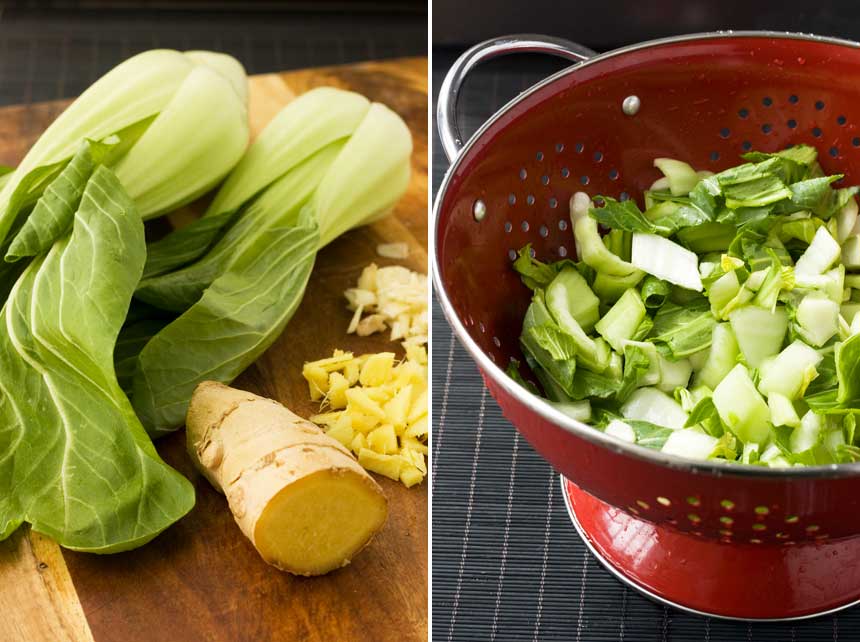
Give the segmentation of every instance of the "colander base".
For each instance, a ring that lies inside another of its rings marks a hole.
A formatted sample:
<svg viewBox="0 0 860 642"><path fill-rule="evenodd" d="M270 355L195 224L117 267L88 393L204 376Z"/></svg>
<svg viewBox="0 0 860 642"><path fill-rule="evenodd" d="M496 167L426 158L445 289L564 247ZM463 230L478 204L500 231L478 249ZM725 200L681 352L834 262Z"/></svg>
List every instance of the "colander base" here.
<svg viewBox="0 0 860 642"><path fill-rule="evenodd" d="M787 620L808 618L826 614L860 603L860 538L780 545L728 543L687 534L642 520L596 499L562 476L562 493L573 524L595 557L619 579L650 598L683 610L713 617L747 620Z"/></svg>

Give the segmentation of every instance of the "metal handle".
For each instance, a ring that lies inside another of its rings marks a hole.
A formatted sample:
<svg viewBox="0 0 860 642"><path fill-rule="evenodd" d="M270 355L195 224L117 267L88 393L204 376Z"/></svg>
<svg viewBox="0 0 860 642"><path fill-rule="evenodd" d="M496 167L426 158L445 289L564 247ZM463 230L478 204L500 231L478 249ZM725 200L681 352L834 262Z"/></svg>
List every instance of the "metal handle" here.
<svg viewBox="0 0 860 642"><path fill-rule="evenodd" d="M468 74L474 67L487 60L500 56L515 53L543 53L567 59L575 63L584 61L595 55L595 52L581 45L565 39L533 34L516 34L487 40L474 46L462 54L450 68L440 88L436 113L438 130L443 150L451 163L464 145L456 116L456 110L460 89Z"/></svg>

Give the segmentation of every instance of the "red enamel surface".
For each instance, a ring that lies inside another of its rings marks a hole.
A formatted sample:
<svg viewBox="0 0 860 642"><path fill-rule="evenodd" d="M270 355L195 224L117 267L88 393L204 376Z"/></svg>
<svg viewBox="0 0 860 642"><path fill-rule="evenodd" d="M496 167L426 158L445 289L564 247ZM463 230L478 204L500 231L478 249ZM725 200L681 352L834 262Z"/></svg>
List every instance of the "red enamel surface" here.
<svg viewBox="0 0 860 642"><path fill-rule="evenodd" d="M817 146L825 171L845 173L848 184L860 182L860 50L845 45L771 37L727 37L658 45L624 53L569 71L525 98L490 125L460 160L439 202L436 248L440 279L455 314L479 348L504 369L511 357L522 360L517 339L530 294L510 267L509 252L531 241L539 259L557 260L560 246L573 255L567 200L577 190L617 197L623 190L638 196L659 174L652 166L653 157L668 156L688 160L697 168L719 170L737 163L746 141L755 149L774 150L800 141ZM596 498L659 526L659 546L649 559L673 555L673 547L690 539L679 532L699 533L726 556L736 548L716 543L721 538L739 545L737 555L752 559L750 551L798 549L763 557L761 564L791 559L822 566L821 573L833 572L818 548L798 545L860 535L860 479L857 474L826 478L755 476L734 465L715 474L657 463L578 436L544 418L498 383L507 380L501 368L483 371L486 382L508 418L554 467ZM860 575L853 571L840 579L856 589L821 590L837 601L860 588ZM631 93L640 96L642 107L634 118L622 114L621 103ZM471 215L477 199L487 204L487 216L479 223ZM782 575L789 582L820 575L808 570ZM641 571L658 593L664 586L654 575ZM713 582L738 582L725 574L715 573ZM616 564L632 574L627 557L619 556ZM631 519L614 510L599 519ZM736 609L734 602L705 609ZM857 560L860 547L845 544ZM799 586L785 588L806 595Z"/></svg>
<svg viewBox="0 0 860 642"><path fill-rule="evenodd" d="M704 538L683 534L637 519L594 498L566 480L564 487L570 507L589 541L604 560L636 585L677 605L714 615L747 619L800 617L824 612L860 601L860 567L855 563L860 555L860 538L831 542L798 544L793 546L744 544L729 545Z"/></svg>

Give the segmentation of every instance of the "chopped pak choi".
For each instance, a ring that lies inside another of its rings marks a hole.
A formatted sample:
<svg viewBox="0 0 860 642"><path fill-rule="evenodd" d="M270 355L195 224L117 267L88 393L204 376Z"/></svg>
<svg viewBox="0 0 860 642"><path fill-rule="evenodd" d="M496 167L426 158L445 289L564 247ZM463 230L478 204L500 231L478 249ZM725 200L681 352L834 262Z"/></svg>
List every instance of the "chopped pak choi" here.
<svg viewBox="0 0 860 642"><path fill-rule="evenodd" d="M543 264L528 246L519 252L514 268L534 294L521 337L521 348L543 393L557 404L590 401L594 426L622 440L683 457L777 467L838 463L860 460L860 437L853 428L860 405L860 230L855 188L834 188L841 175L823 173L814 147L799 145L776 153L748 152L744 163L715 174L699 172L682 160L659 158L653 164L665 175L646 190L640 203L578 192L569 201L577 258Z"/></svg>

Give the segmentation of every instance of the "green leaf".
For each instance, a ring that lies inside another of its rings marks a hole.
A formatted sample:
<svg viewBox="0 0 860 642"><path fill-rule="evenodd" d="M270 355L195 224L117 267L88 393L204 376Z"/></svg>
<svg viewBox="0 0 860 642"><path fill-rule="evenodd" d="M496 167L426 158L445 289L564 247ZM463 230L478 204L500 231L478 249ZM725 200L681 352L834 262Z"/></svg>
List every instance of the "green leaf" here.
<svg viewBox="0 0 860 642"><path fill-rule="evenodd" d="M673 429L661 426L644 421L638 420L629 420L625 419L624 421L633 428L636 438L636 444L659 451L664 445L669 436L673 431Z"/></svg>
<svg viewBox="0 0 860 642"><path fill-rule="evenodd" d="M45 189L35 206L12 241L4 259L8 262L13 262L25 257L38 255L46 250L59 238L67 233L71 226L85 188L94 170L107 156L115 143L101 143L85 140L70 161Z"/></svg>
<svg viewBox="0 0 860 642"><path fill-rule="evenodd" d="M336 142L324 148L281 177L239 213L235 222L205 255L187 266L161 275L143 279L136 290L135 297L161 309L179 312L189 309L200 298L213 281L230 269L237 257L254 248L261 248L266 242L265 236L267 228L274 218L285 223L295 219L303 206L309 202L325 173L331 166L343 146L342 142Z"/></svg>
<svg viewBox="0 0 860 642"><path fill-rule="evenodd" d="M103 553L127 550L144 544L192 509L195 494L190 483L160 459L116 380L113 364L114 345L144 263L145 250L143 228L138 212L113 173L100 166L89 180L76 213L71 235L55 243L47 254L31 262L17 283L0 316L0 322L7 331L0 334L0 510L0 535L7 536L23 521L70 549Z"/></svg>
<svg viewBox="0 0 860 642"><path fill-rule="evenodd" d="M606 399L616 394L621 387L621 383L617 377L610 374L592 372L584 368L578 368L574 373L570 395L572 399L577 400L595 398Z"/></svg>
<svg viewBox="0 0 860 642"><path fill-rule="evenodd" d="M641 379L648 372L651 367L651 361L647 354L641 347L633 345L627 345L624 350L624 368L622 381L616 395L617 400L621 403L625 402L638 386Z"/></svg>
<svg viewBox="0 0 860 642"><path fill-rule="evenodd" d="M713 329L717 322L712 313L707 300L701 299L682 307L669 301L655 314L651 340L655 343L665 345L673 359L679 359L711 346Z"/></svg>
<svg viewBox="0 0 860 642"><path fill-rule="evenodd" d="M529 289L534 290L542 288L546 288L560 271L559 266L560 262L552 263L544 263L536 259L531 256L531 244L528 244L518 251L517 258L513 263L513 269L519 273L523 282Z"/></svg>
<svg viewBox="0 0 860 642"><path fill-rule="evenodd" d="M523 352L530 366L546 391L553 387L560 388L568 396L572 395L574 375L577 369L575 359L565 359L557 362L548 351L541 346L530 331L535 327L554 323L552 316L546 306L542 290L537 290L528 309L524 318L520 341Z"/></svg>
<svg viewBox="0 0 860 642"><path fill-rule="evenodd" d="M813 147L801 144L775 153L766 153L755 151L749 152L742 155L744 159L755 163L759 163L771 159L777 159L781 162L773 170L786 184L793 183L808 178L812 168L817 165L817 150Z"/></svg>
<svg viewBox="0 0 860 642"><path fill-rule="evenodd" d="M804 399L812 410L820 414L842 414L860 409L860 334L854 334L842 343L836 345L832 371L827 354L817 368L819 377L811 383ZM835 373L836 388L830 387Z"/></svg>
<svg viewBox="0 0 860 642"><path fill-rule="evenodd" d="M711 396L706 396L698 401L691 411L685 427L691 427L697 425L701 425L712 437L721 437L725 432L721 419Z"/></svg>
<svg viewBox="0 0 860 642"><path fill-rule="evenodd" d="M699 226L708 223L712 221L711 217L704 211L693 205L678 204L672 211L664 207L654 211L649 210L646 214L659 233L667 236L674 234L683 229Z"/></svg>
<svg viewBox="0 0 860 642"><path fill-rule="evenodd" d="M688 249L699 254L711 252L725 252L736 235L736 229L733 225L713 222L681 229L675 234L678 241Z"/></svg>
<svg viewBox="0 0 860 642"><path fill-rule="evenodd" d="M672 290L670 284L651 275L648 275L643 279L641 289L641 296L646 308L651 309L657 309L663 306Z"/></svg>
<svg viewBox="0 0 860 642"><path fill-rule="evenodd" d="M114 349L114 366L119 385L126 394L130 395L132 391L132 383L137 366L140 352L149 341L169 323L172 319L154 318L148 318L126 323L121 330Z"/></svg>
<svg viewBox="0 0 860 642"><path fill-rule="evenodd" d="M150 435L157 436L174 430L183 423L190 398L196 385L206 380L229 383L254 361L278 338L300 303L313 266L319 240L319 232L312 208L304 208L295 221L274 221L263 227L255 242L244 247L227 271L217 277L196 303L151 339L140 353L139 366L134 376L132 400L134 407Z"/></svg>
<svg viewBox="0 0 860 642"><path fill-rule="evenodd" d="M717 213L720 208L723 201L722 190L717 176L710 176L700 181L690 193L690 202L703 212L711 220L715 220Z"/></svg>
<svg viewBox="0 0 860 642"><path fill-rule="evenodd" d="M791 193L790 200L797 210L809 210L823 219L829 218L833 212L833 204L836 198L830 185L834 181L840 179L843 175L834 175L808 179L795 183L790 186Z"/></svg>
<svg viewBox="0 0 860 642"><path fill-rule="evenodd" d="M531 327L528 331L539 346L548 352L554 361L563 361L575 359L577 350L576 344L573 338L559 328L553 323L546 323L542 325Z"/></svg>
<svg viewBox="0 0 860 642"><path fill-rule="evenodd" d="M234 222L238 212L223 212L223 213L202 217L181 228L175 230L158 240L147 245L147 257L142 279L147 279L162 275L193 262L205 254L226 228Z"/></svg>
<svg viewBox="0 0 860 642"><path fill-rule="evenodd" d="M610 197L600 196L604 203L601 208L592 208L589 213L596 220L605 227L614 230L619 230L635 232L657 233L657 227L646 218L633 200L619 201Z"/></svg>
<svg viewBox="0 0 860 642"><path fill-rule="evenodd" d="M777 176L772 174L762 176L753 180L724 186L723 193L726 200L726 206L732 209L744 207L759 207L777 202L787 198L791 198L793 193Z"/></svg>
<svg viewBox="0 0 860 642"><path fill-rule="evenodd" d="M517 383L533 394L540 395L540 392L534 384L523 377L519 370L520 362L515 359L511 359L506 370L507 375Z"/></svg>

